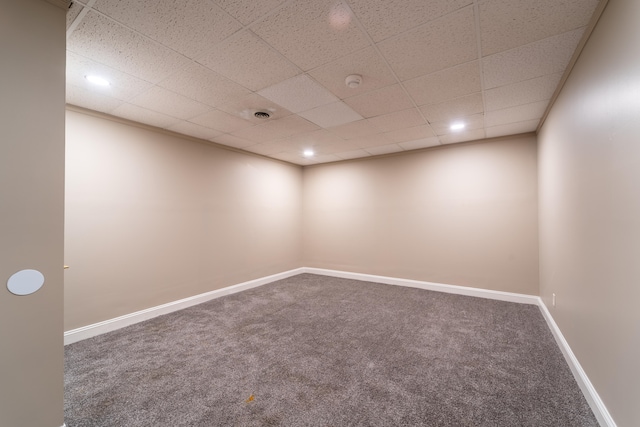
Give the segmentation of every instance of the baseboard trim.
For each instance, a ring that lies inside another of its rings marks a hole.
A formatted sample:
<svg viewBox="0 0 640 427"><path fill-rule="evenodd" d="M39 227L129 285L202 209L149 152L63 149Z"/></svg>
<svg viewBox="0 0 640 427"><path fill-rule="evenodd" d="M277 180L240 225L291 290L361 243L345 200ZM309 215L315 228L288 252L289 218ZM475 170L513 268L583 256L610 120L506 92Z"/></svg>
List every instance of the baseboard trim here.
<svg viewBox="0 0 640 427"><path fill-rule="evenodd" d="M394 285L411 287L435 291L519 303L537 305L540 309L546 322L549 327L569 366L577 383L600 425L604 427L617 427L613 419L577 359L541 298L537 296L475 288L420 281L382 276L325 269L305 267L303 272L314 274Z"/></svg>
<svg viewBox="0 0 640 427"><path fill-rule="evenodd" d="M538 297L538 305L548 325L570 368L577 383L600 425L603 427L616 427L616 424L607 409L579 362L545 304L542 299Z"/></svg>
<svg viewBox="0 0 640 427"><path fill-rule="evenodd" d="M203 303L207 301L267 284L279 280L305 273L416 288L440 292L519 303L535 305L539 307L581 390L599 423L603 427L617 427L615 423L570 347L543 301L537 296L429 282L326 269L306 267L299 268L249 281L179 300L72 330L64 332L64 345L73 343L153 318L165 314Z"/></svg>
<svg viewBox="0 0 640 427"><path fill-rule="evenodd" d="M314 274L365 281L430 290L440 292L484 298L525 304L538 305L539 296L499 291L437 283L390 277L325 269L304 267L304 272Z"/></svg>
<svg viewBox="0 0 640 427"><path fill-rule="evenodd" d="M300 274L304 272L304 268L299 268L241 283L168 303L135 312L97 323L64 332L64 345L70 344L131 325L162 315L203 303L210 300L256 287Z"/></svg>

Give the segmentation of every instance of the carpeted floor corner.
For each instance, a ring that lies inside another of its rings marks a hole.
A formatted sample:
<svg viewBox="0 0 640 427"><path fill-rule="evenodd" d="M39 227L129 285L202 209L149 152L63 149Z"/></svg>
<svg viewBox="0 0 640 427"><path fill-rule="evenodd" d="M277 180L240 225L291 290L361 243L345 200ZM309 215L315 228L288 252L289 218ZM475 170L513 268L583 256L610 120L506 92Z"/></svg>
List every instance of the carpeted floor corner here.
<svg viewBox="0 0 640 427"><path fill-rule="evenodd" d="M224 297L65 347L65 420L67 427L208 426L598 426L597 422L580 391L538 308L539 307L359 281L304 274Z"/></svg>

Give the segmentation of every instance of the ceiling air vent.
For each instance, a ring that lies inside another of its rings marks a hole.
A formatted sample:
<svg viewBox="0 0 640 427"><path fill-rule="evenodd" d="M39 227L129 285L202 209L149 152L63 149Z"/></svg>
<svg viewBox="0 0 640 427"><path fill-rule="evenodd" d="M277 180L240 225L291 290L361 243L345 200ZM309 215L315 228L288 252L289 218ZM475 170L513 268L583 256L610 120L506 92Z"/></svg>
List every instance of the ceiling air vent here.
<svg viewBox="0 0 640 427"><path fill-rule="evenodd" d="M259 119L266 119L270 118L270 114L268 112L262 111L258 111L254 113L254 116Z"/></svg>

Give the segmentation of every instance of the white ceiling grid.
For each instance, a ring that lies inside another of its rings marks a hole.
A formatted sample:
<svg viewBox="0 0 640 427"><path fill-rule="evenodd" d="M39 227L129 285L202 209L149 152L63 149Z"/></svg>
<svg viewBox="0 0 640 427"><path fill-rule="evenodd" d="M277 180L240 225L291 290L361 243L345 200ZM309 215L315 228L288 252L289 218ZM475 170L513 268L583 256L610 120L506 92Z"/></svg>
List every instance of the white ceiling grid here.
<svg viewBox="0 0 640 427"><path fill-rule="evenodd" d="M344 160L532 131L536 129L596 7L599 0L261 0L77 0L67 14L67 103L301 165ZM98 74L111 82L109 87L92 86L84 76ZM346 75L362 74L363 82L357 89L345 86ZM467 124L463 131L451 131L450 124L455 121ZM266 120L253 116L256 111L268 111L272 117ZM306 149L314 149L316 156L304 157Z"/></svg>

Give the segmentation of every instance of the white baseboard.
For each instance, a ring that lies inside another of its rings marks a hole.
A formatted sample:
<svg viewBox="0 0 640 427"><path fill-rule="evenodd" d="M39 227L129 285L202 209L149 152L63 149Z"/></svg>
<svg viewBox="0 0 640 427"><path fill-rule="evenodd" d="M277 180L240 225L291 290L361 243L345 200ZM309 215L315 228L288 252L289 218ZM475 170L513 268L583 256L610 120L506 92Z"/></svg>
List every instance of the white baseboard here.
<svg viewBox="0 0 640 427"><path fill-rule="evenodd" d="M568 344L543 301L538 296L459 286L374 275L308 267L304 267L223 288L136 312L105 321L68 331L64 333L64 345L69 344L98 335L205 302L210 300L256 287L300 274L306 273L393 285L409 287L435 291L539 306L542 313L575 378L577 383L591 408L595 416L602 427L616 427L615 423Z"/></svg>
<svg viewBox="0 0 640 427"><path fill-rule="evenodd" d="M538 297L539 301L538 304L543 315L547 323L573 374L576 381L599 423L603 427L616 427L616 424L607 409L579 362L542 299Z"/></svg>
<svg viewBox="0 0 640 427"><path fill-rule="evenodd" d="M411 287L441 292L519 303L538 305L545 319L573 374L576 381L599 423L603 427L616 427L615 423L568 344L547 308L540 297L531 295L505 292L420 281L333 270L305 267L303 272L314 274L394 285Z"/></svg>
<svg viewBox="0 0 640 427"><path fill-rule="evenodd" d="M409 287L435 291L476 297L527 304L538 305L539 297L532 295L506 292L475 288L420 281L415 280L348 272L343 271L304 267L304 272L313 274L380 283L385 284Z"/></svg>
<svg viewBox="0 0 640 427"><path fill-rule="evenodd" d="M112 331L156 317L189 307L203 303L210 300L256 287L303 273L304 268L300 268L241 283L190 297L146 309L97 323L64 332L64 346L105 333Z"/></svg>

